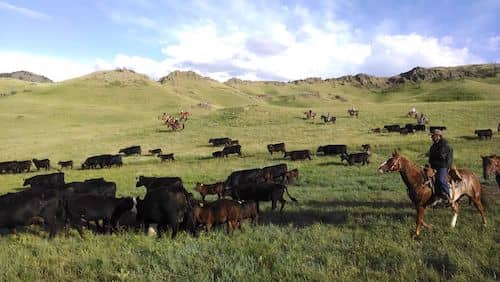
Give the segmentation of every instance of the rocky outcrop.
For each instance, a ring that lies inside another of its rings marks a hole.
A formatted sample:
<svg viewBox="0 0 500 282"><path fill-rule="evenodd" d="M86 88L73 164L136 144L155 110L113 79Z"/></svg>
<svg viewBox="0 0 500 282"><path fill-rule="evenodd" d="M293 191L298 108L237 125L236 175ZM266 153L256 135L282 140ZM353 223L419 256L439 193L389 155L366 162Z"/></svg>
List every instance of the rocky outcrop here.
<svg viewBox="0 0 500 282"><path fill-rule="evenodd" d="M159 80L160 83L163 84L180 80L202 80L216 82L216 80L212 79L211 78L202 76L192 71L180 71L176 70L161 78Z"/></svg>
<svg viewBox="0 0 500 282"><path fill-rule="evenodd" d="M15 71L17 72L7 73L0 73L0 77L16 79L25 81L41 83L52 83L53 81L46 77L41 75L36 74L26 71Z"/></svg>

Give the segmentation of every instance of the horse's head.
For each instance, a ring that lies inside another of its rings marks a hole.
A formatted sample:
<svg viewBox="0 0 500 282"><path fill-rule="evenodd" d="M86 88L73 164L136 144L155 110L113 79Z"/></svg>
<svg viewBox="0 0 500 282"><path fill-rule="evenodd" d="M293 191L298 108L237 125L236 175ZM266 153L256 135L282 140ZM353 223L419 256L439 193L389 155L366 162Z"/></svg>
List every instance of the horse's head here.
<svg viewBox="0 0 500 282"><path fill-rule="evenodd" d="M500 164L500 160L496 155L493 155L489 156L481 156L483 163L483 176L485 179L489 179L489 175L490 175L494 174L497 169L499 169Z"/></svg>
<svg viewBox="0 0 500 282"><path fill-rule="evenodd" d="M401 162L402 156L396 151L394 151L391 158L390 158L381 164L378 168L379 172L381 173L388 172L392 172L399 171L401 168Z"/></svg>

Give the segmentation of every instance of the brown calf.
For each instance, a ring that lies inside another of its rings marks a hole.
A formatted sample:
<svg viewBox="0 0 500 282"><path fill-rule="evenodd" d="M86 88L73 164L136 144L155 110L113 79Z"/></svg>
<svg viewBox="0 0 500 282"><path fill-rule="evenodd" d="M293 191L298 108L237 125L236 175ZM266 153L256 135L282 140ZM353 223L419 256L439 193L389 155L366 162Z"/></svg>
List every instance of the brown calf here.
<svg viewBox="0 0 500 282"><path fill-rule="evenodd" d="M299 176L299 172L298 169L293 169L288 171L285 173L285 177L288 184L295 182L295 180L297 180Z"/></svg>
<svg viewBox="0 0 500 282"><path fill-rule="evenodd" d="M241 209L240 204L236 201L225 199L221 199L209 204L204 204L202 203L194 207L194 217L197 225L201 225L205 227L205 231L208 233L214 225L222 224L227 223L227 230L228 234L232 235L234 233L234 229L238 228L240 224L240 213Z"/></svg>
<svg viewBox="0 0 500 282"><path fill-rule="evenodd" d="M202 200L205 201L205 196L209 194L212 195L217 195L219 200L220 198L224 196L224 187L223 182L219 182L212 184L207 184L199 183L199 181L196 185L195 190L199 192L202 197Z"/></svg>
<svg viewBox="0 0 500 282"><path fill-rule="evenodd" d="M240 218L242 220L247 219L251 219L253 225L257 227L258 221L258 212L256 203L253 201L242 201L241 203ZM241 226L240 224L240 228L241 230Z"/></svg>

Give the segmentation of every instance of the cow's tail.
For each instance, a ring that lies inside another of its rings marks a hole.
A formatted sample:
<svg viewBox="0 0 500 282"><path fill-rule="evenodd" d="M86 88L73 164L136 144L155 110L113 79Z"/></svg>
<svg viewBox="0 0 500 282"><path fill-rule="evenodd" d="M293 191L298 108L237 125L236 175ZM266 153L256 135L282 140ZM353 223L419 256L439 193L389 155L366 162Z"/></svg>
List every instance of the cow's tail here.
<svg viewBox="0 0 500 282"><path fill-rule="evenodd" d="M287 186L283 186L285 187L285 190L288 196L292 201L297 202L297 199L293 197L289 194Z"/></svg>

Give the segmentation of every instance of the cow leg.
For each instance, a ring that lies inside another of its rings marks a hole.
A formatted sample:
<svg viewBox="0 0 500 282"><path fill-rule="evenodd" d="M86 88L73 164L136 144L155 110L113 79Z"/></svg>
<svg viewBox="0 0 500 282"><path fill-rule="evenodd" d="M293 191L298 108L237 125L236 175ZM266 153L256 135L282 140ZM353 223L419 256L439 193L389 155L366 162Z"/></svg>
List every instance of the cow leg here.
<svg viewBox="0 0 500 282"><path fill-rule="evenodd" d="M276 209L277 205L276 204L276 200L272 200L272 210L274 211Z"/></svg>
<svg viewBox="0 0 500 282"><path fill-rule="evenodd" d="M202 197L202 201L205 202L205 197L206 195L202 193L200 193Z"/></svg>
<svg viewBox="0 0 500 282"><path fill-rule="evenodd" d="M148 235L148 231L150 226L149 223L150 222L144 222L144 232L146 236Z"/></svg>
<svg viewBox="0 0 500 282"><path fill-rule="evenodd" d="M281 202L280 214L282 212L286 202L286 199L285 201L282 197L279 201Z"/></svg>

